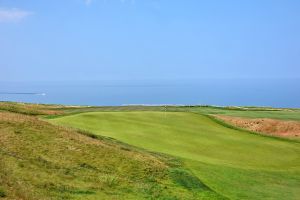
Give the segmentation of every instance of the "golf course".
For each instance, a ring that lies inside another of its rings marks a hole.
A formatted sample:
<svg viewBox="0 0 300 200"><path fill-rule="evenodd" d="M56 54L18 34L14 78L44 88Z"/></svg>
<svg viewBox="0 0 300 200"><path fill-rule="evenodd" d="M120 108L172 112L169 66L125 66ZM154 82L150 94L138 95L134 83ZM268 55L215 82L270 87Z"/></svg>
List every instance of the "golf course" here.
<svg viewBox="0 0 300 200"><path fill-rule="evenodd" d="M214 191L225 198L232 199L297 199L300 194L300 145L298 141L272 137L257 134L244 130L230 127L223 124L204 114L192 112L135 111L116 111L92 112L86 112L68 115L55 118L48 120L54 124L61 125L87 131L96 135L112 138L136 147L152 152L161 153L175 157L182 161L186 167L206 185ZM270 115L275 115L280 119L280 112L276 115L276 111L262 111ZM299 116L299 112L293 112L284 111L283 116L290 112L293 117ZM250 115L260 115L259 111L251 111Z"/></svg>
<svg viewBox="0 0 300 200"><path fill-rule="evenodd" d="M149 199L154 200L223 200L257 199L298 200L300 195L300 143L297 135L278 136L237 127L217 117L237 117L244 120L260 120L266 122L273 120L280 123L273 125L275 131L277 125L285 124L287 132L292 129L296 134L300 116L300 109L280 109L257 107L174 106L71 106L6 102L0 102L0 198L8 200L13 199L50 199L129 200Z"/></svg>
<svg viewBox="0 0 300 200"><path fill-rule="evenodd" d="M64 1L10 0L0 0L0 200L300 200L300 14L300 0L203 1L199 0L180 1L164 0L68 0Z"/></svg>

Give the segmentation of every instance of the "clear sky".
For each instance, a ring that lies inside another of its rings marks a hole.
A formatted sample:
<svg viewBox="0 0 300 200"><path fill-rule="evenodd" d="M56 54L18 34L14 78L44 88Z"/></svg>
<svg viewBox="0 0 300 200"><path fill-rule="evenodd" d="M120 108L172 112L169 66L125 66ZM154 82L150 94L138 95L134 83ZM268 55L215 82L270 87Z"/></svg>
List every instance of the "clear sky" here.
<svg viewBox="0 0 300 200"><path fill-rule="evenodd" d="M0 80L5 81L32 80L129 80L152 79L230 78L287 78L300 77L300 0L294 0L42 0L0 0Z"/></svg>

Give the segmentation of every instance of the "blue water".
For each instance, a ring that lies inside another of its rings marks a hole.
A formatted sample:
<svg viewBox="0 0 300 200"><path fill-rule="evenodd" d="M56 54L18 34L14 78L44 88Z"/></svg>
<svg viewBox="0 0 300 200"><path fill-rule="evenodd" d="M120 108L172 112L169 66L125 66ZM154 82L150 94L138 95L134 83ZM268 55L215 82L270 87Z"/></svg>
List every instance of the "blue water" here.
<svg viewBox="0 0 300 200"><path fill-rule="evenodd" d="M37 103L65 104L70 105L113 105L136 104L198 104L228 106L261 106L284 107L295 107L300 108L300 79L203 79L199 80L159 80L137 81L89 81L67 82L0 82L0 101L11 101Z"/></svg>

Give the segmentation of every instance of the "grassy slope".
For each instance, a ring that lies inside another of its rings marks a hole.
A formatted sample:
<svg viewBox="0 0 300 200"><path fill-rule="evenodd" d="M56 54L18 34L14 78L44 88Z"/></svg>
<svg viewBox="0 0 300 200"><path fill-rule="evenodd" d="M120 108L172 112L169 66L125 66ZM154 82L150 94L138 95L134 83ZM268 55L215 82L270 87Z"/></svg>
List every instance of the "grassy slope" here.
<svg viewBox="0 0 300 200"><path fill-rule="evenodd" d="M227 128L204 116L190 113L170 112L94 112L90 113L85 113L53 119L53 122L85 129L97 134L112 137L133 145L154 151L166 153L181 158L199 178L212 188L225 196L235 199L261 199L265 198L274 199L296 199L300 194L300 148L299 143L255 135L233 129Z"/></svg>
<svg viewBox="0 0 300 200"><path fill-rule="evenodd" d="M107 199L186 199L223 199L220 196L207 187L203 183L187 170L182 167L179 162L170 158L156 155L104 139L93 139L73 130L58 127L42 121L35 117L1 110L0 115L0 198L9 199Z"/></svg>

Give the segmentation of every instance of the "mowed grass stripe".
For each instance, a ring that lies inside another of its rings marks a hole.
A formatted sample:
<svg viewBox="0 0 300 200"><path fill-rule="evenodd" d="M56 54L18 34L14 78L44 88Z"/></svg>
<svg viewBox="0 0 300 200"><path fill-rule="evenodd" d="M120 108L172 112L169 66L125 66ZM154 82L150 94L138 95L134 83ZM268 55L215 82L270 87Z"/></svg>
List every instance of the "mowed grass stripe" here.
<svg viewBox="0 0 300 200"><path fill-rule="evenodd" d="M87 130L97 134L114 138L135 146L180 157L201 180L217 191L234 199L272 198L277 200L281 195L286 199L295 199L294 197L300 194L300 178L299 174L300 158L300 148L299 143L290 142L261 136L225 127L215 122L208 117L192 113L174 112L94 112L90 113L83 113L50 120L59 124L70 126Z"/></svg>

